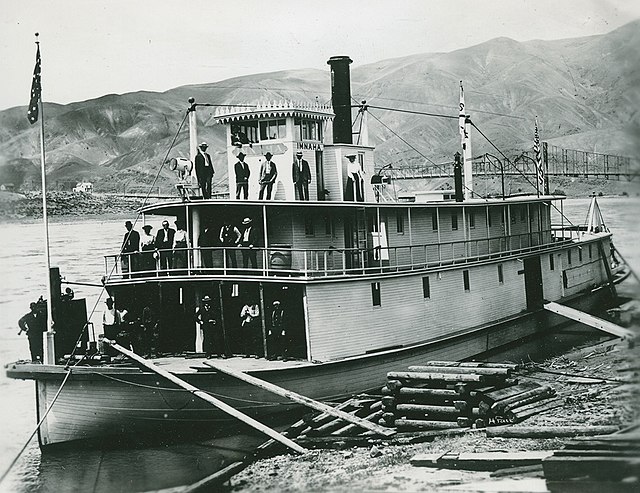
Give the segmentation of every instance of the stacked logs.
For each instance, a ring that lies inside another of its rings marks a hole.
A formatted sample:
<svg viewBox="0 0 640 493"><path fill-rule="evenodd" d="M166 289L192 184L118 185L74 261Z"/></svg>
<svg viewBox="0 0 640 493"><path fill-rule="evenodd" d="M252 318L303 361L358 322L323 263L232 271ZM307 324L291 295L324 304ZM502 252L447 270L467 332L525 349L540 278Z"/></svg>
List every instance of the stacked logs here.
<svg viewBox="0 0 640 493"><path fill-rule="evenodd" d="M484 418L479 403L483 393L516 385L518 381L511 376L519 368L514 364L437 361L431 361L421 366L410 366L406 372L388 372L386 386L382 388L382 417L380 424L396 427L400 430L430 430L472 426L476 420Z"/></svg>
<svg viewBox="0 0 640 493"><path fill-rule="evenodd" d="M396 427L400 430L428 430L475 426L482 427L520 422L530 416L562 405L561 399L547 400L555 396L555 392L550 386L527 382L521 384L513 377L518 368L516 364L432 361L420 366L410 366L406 372L388 372L386 385L382 390L382 417L380 424Z"/></svg>
<svg viewBox="0 0 640 493"><path fill-rule="evenodd" d="M521 384L498 389L477 390L473 396L478 399L480 417L475 426L482 427L486 425L514 423L519 422L535 414L561 406L564 402L560 399L547 400L555 396L555 390L547 385L526 382Z"/></svg>

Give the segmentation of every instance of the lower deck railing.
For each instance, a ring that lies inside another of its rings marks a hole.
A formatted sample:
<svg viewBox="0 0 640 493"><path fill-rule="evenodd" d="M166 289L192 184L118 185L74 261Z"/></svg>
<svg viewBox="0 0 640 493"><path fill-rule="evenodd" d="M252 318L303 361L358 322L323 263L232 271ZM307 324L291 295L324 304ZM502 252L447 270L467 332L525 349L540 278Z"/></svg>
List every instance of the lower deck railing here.
<svg viewBox="0 0 640 493"><path fill-rule="evenodd" d="M245 275L314 278L362 275L417 270L469 263L552 249L563 243L570 243L579 238L579 232L565 229L462 241L393 247L355 248L297 249L284 245L252 248L242 247L213 247L177 248L170 250L154 250L105 256L106 280L137 278L150 278L171 275L194 276L234 276Z"/></svg>

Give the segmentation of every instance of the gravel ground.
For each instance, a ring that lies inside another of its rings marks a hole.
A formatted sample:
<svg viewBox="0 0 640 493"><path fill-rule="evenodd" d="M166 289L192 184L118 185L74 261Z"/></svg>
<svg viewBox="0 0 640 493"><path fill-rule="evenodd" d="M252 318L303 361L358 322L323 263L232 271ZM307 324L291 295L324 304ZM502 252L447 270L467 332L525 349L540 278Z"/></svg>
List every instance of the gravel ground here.
<svg viewBox="0 0 640 493"><path fill-rule="evenodd" d="M489 473L414 467L409 464L410 458L419 453L555 450L561 448L565 439L523 439L487 438L482 429L462 436L437 438L433 442L409 445L391 445L382 443L364 447L339 450L313 450L301 456L282 455L258 461L232 478L228 484L229 490L234 492L265 491L314 492L393 491L464 491L464 483L489 480ZM593 346L579 349L536 365L531 365L522 373L521 380L529 378L554 387L558 396L564 398L564 406L531 417L520 424L524 426L601 425L627 426L640 417L640 350L620 341L612 341ZM539 491L541 480L533 475L508 488L522 487L526 491ZM583 377L597 378L591 383L586 383Z"/></svg>

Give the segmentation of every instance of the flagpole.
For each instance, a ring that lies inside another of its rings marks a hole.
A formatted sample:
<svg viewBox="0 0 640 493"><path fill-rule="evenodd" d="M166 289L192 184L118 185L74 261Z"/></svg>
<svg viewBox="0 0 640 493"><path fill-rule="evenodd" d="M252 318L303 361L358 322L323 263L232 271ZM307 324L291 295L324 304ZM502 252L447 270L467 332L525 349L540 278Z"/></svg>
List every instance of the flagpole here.
<svg viewBox="0 0 640 493"><path fill-rule="evenodd" d="M52 309L53 301L51 282L50 248L46 194L45 149L45 139L43 103L41 84L38 101L40 126L40 149L41 171L42 203L43 211L44 235L46 266L46 273L47 309L47 330L44 335L44 353L43 355L45 364L55 364L54 333ZM39 48L38 33L36 33L36 43L39 53Z"/></svg>

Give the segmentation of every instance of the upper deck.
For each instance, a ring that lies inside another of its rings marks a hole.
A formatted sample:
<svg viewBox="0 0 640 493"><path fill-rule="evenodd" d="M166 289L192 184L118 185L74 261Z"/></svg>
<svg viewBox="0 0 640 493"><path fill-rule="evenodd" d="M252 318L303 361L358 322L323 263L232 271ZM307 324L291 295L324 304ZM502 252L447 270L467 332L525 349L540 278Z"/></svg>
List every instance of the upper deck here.
<svg viewBox="0 0 640 493"><path fill-rule="evenodd" d="M446 201L426 202L368 203L312 201L307 202L210 200L193 202L176 202L150 205L143 209L144 221L155 226L153 218L173 216L185 223L189 242L187 247L167 250L166 254L180 256L184 261L170 269L172 276L164 276L158 258L142 262L140 258L150 253L117 254L105 256L106 283L133 283L147 280L174 281L179 278L255 279L259 277L270 280L286 277L293 282L325 281L332 279L401 274L418 270L441 269L552 250L584 237L584 232L551 223L551 201L564 199L560 196L519 196L503 199L476 199L463 202ZM254 247L238 246L230 248L221 244L219 233L222 225L228 222L243 230L242 220L249 217L258 233ZM255 252L256 266L244 265L243 259ZM207 242L204 237L206 231L210 236Z"/></svg>

